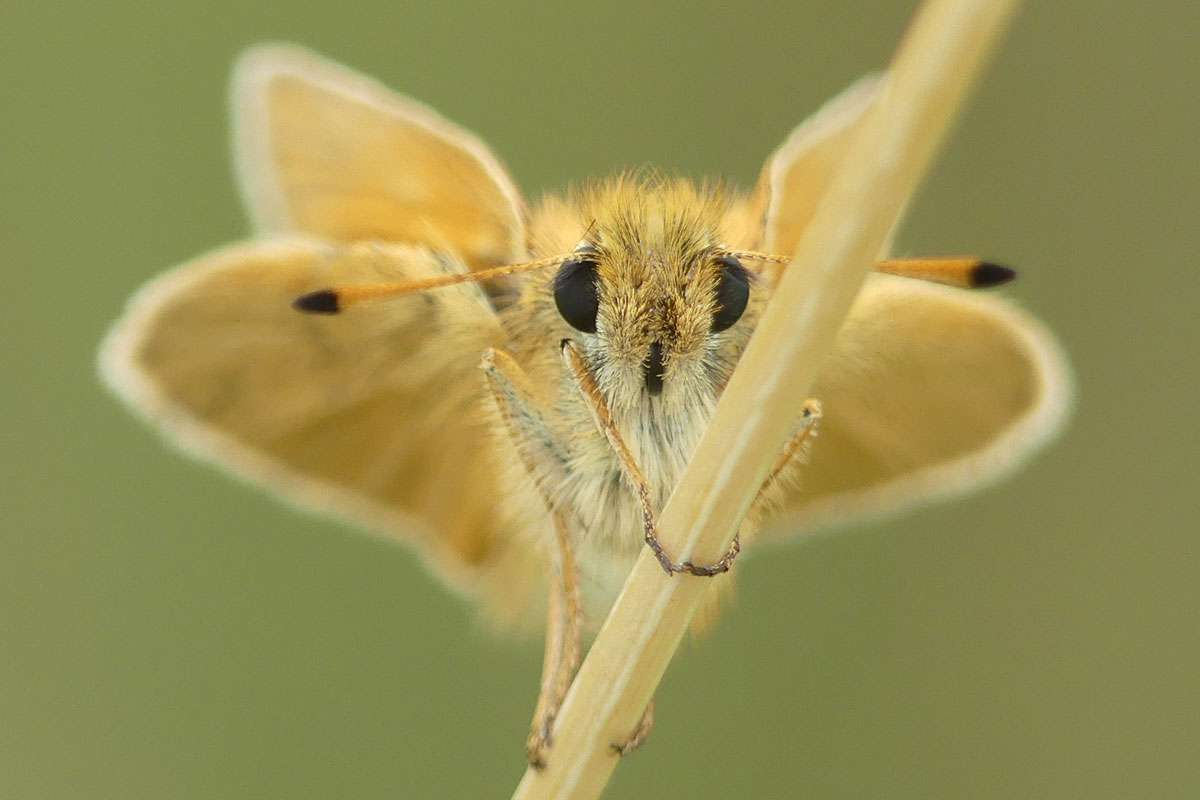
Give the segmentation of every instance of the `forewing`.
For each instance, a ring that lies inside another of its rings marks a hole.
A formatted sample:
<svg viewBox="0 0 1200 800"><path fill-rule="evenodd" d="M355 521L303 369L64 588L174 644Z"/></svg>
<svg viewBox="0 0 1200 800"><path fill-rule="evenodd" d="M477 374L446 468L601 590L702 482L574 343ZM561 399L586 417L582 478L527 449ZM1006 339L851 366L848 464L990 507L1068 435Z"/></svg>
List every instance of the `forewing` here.
<svg viewBox="0 0 1200 800"><path fill-rule="evenodd" d="M788 255L794 252L800 236L809 223L848 150L859 123L878 94L883 80L882 76L872 75L862 78L831 100L797 127L766 162L753 196L763 227L762 249L767 252Z"/></svg>
<svg viewBox="0 0 1200 800"><path fill-rule="evenodd" d="M1056 341L1035 319L1001 299L889 276L873 276L862 291L813 392L822 403L824 415L797 485L788 491L779 520L768 526L767 536L788 535L865 516L880 515L975 489L1008 473L1060 428L1070 406L1070 377Z"/></svg>
<svg viewBox="0 0 1200 800"><path fill-rule="evenodd" d="M482 380L477 368L484 348L502 343L497 320L475 283L383 303L363 304L332 316L301 314L290 306L296 296L334 284L413 279L464 268L419 247L383 244L336 245L304 241L267 241L233 246L202 257L152 282L136 295L102 347L101 366L106 381L124 400L191 452L279 492L298 505L337 514L384 534L415 540L449 578L465 579L498 557L504 542L495 520L497 464L481 413Z"/></svg>
<svg viewBox="0 0 1200 800"><path fill-rule="evenodd" d="M517 261L523 256L524 240L521 199L503 166L480 140L421 104L392 92L369 78L293 46L269 45L251 49L236 66L233 85L235 157L243 195L260 233L299 231L340 241L379 240L424 244L438 250L453 249L473 268Z"/></svg>

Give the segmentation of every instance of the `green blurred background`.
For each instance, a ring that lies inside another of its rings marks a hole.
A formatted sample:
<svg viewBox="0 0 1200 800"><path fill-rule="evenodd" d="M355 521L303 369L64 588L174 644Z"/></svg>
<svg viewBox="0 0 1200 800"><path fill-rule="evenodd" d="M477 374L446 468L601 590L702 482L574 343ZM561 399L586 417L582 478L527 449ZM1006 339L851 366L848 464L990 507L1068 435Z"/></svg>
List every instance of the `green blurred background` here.
<svg viewBox="0 0 1200 800"><path fill-rule="evenodd" d="M856 0L786 3L517 2L464 8L391 2L306 4L278 11L247 3L6 3L0 9L4 38L0 223L5 275L0 626L0 798L359 798L508 796L523 769L522 744L540 668L539 642L495 639L404 550L285 509L268 497L175 455L98 387L92 354L133 288L161 270L247 232L230 175L224 90L231 60L244 46L267 38L299 41L426 101L491 141L528 194L647 161L691 175L722 174L748 185L765 155L813 108L859 75L884 64L915 4ZM685 645L659 691L659 724L647 748L619 767L609 797L1176 798L1200 796L1200 619L1196 404L1200 365L1198 8L1191 0L1150 4L1056 0L1027 7L917 202L898 245L909 253L983 252L1024 268L1010 294L1049 321L1073 357L1081 396L1067 434L1020 475L977 497L741 561L739 595L711 636Z"/></svg>

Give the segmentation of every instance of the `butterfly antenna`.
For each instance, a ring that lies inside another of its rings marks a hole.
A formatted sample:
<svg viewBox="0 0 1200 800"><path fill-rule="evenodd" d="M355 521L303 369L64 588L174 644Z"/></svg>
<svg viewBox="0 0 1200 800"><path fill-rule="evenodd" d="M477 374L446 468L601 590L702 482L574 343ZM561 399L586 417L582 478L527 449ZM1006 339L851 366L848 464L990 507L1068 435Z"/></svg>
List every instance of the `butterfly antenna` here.
<svg viewBox="0 0 1200 800"><path fill-rule="evenodd" d="M557 265L569 260L573 255L568 254L522 263L463 273L444 275L411 281L369 284L360 284L326 288L305 294L295 299L292 304L297 310L309 313L336 314L351 306L366 301L398 297L463 283L484 281Z"/></svg>
<svg viewBox="0 0 1200 800"><path fill-rule="evenodd" d="M937 258L887 259L875 263L874 271L962 288L985 288L1005 284L1017 277L1014 269L974 257L941 257ZM720 254L740 259L778 264L786 264L792 261L790 257L752 251L720 250Z"/></svg>
<svg viewBox="0 0 1200 800"><path fill-rule="evenodd" d="M1016 272L1008 267L974 257L950 257L942 258L888 259L877 263L875 269L880 272L963 288L986 288L1006 283L1016 278Z"/></svg>

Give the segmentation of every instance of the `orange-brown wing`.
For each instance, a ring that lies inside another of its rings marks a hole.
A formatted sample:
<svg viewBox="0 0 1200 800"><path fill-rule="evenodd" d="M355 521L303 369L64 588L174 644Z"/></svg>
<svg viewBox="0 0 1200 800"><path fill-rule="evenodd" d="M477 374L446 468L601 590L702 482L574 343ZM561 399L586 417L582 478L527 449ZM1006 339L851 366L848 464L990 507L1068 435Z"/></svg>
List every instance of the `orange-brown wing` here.
<svg viewBox="0 0 1200 800"><path fill-rule="evenodd" d="M299 506L340 515L380 533L412 540L457 586L479 588L479 577L504 561L520 560L520 542L498 529L499 461L482 412L483 383L478 367L484 349L503 342L496 318L476 284L465 284L386 303L360 305L334 316L301 314L290 306L296 296L334 284L413 279L465 268L419 247L389 244L340 245L294 240L239 244L204 256L147 284L134 298L106 340L100 357L103 376L119 396L186 450L279 493Z"/></svg>
<svg viewBox="0 0 1200 800"><path fill-rule="evenodd" d="M780 517L765 527L764 538L785 536L866 516L881 515L976 489L1005 475L1059 430L1069 411L1071 391L1069 373L1056 341L1035 319L1002 299L896 277L872 276L861 293L813 392L823 405L823 419L798 483L786 497Z"/></svg>
<svg viewBox="0 0 1200 800"><path fill-rule="evenodd" d="M236 66L233 84L235 158L243 195L260 233L298 231L341 241L378 240L423 244L437 250L453 249L473 268L521 260L525 252L521 198L503 166L480 140L423 105L393 92L372 80L292 45L265 45L250 50Z"/></svg>

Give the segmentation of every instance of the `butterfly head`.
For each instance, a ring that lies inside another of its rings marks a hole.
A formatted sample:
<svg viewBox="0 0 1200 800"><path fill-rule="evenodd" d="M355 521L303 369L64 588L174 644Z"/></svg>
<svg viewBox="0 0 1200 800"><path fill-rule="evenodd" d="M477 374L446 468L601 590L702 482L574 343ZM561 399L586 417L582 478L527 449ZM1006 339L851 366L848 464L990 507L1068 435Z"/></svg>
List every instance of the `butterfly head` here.
<svg viewBox="0 0 1200 800"><path fill-rule="evenodd" d="M746 338L754 279L736 255L725 249L719 230L726 203L720 194L679 183L635 188L619 183L595 190L580 205L587 231L568 260L562 263L550 284L558 312L570 328L612 406L629 406L648 398L670 403L701 395L710 396L727 375L730 345Z"/></svg>

